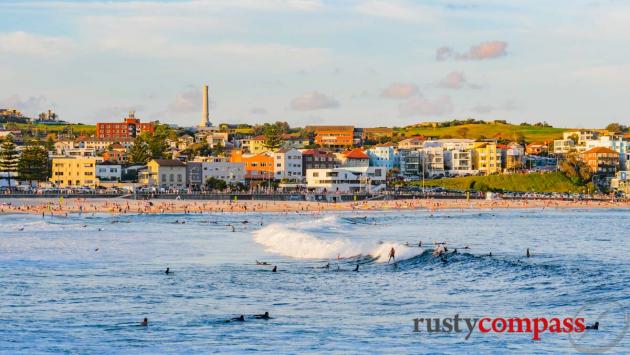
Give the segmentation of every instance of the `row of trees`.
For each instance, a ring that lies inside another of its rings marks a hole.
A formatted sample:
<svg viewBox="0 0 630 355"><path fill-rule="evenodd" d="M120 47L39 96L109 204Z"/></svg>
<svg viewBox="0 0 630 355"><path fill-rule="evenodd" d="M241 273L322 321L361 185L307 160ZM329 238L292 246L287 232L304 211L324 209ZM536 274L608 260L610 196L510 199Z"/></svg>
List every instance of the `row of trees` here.
<svg viewBox="0 0 630 355"><path fill-rule="evenodd" d="M46 181L50 176L50 167L47 149L38 142L34 142L25 146L20 155L11 137L9 135L4 141L0 147L0 171L2 179L8 180L8 186L11 187L11 180L16 174L21 180L25 180L31 183L34 181Z"/></svg>
<svg viewBox="0 0 630 355"><path fill-rule="evenodd" d="M177 136L176 132L168 126L163 124L156 127L153 133L145 132L143 133L135 139L134 144L129 151L129 159L131 163L145 164L152 159L170 159L171 155L168 148L167 139L176 140Z"/></svg>

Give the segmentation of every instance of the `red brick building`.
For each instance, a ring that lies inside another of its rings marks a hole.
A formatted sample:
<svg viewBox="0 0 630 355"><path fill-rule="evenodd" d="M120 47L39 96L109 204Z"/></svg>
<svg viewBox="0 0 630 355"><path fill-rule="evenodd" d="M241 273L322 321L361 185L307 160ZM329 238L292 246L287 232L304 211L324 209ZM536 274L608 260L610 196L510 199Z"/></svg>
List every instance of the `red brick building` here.
<svg viewBox="0 0 630 355"><path fill-rule="evenodd" d="M134 138L145 132L152 133L155 129L155 123L141 123L139 119L136 119L134 113L130 112L128 117L121 123L97 123L96 138Z"/></svg>

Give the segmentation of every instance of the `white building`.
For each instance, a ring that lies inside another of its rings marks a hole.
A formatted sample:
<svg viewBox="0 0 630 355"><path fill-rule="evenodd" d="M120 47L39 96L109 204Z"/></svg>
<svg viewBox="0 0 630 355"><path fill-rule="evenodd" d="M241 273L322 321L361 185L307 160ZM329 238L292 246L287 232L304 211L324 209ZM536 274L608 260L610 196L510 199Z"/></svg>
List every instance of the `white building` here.
<svg viewBox="0 0 630 355"><path fill-rule="evenodd" d="M101 180L113 180L120 181L122 177L122 165L113 163L106 162L96 163L96 176Z"/></svg>
<svg viewBox="0 0 630 355"><path fill-rule="evenodd" d="M443 154L444 156L444 169L449 176L472 175L477 173L477 171L473 170L473 166L472 151L470 150L453 149L451 150L445 150Z"/></svg>
<svg viewBox="0 0 630 355"><path fill-rule="evenodd" d="M554 140L553 149L553 153L556 154L567 154L576 149L576 147L575 142L571 139L564 139L560 140Z"/></svg>
<svg viewBox="0 0 630 355"><path fill-rule="evenodd" d="M225 161L214 161L212 162L201 162L201 180L203 185L209 178L213 178L222 180L229 184L241 182L241 183L245 182L245 163L237 163Z"/></svg>
<svg viewBox="0 0 630 355"><path fill-rule="evenodd" d="M445 175L444 156L444 152L443 148L439 147L427 147L420 150L421 154L420 169L421 172L425 172L425 177L437 177Z"/></svg>
<svg viewBox="0 0 630 355"><path fill-rule="evenodd" d="M298 150L293 148L287 149L282 148L274 153L274 179L280 179L301 180L303 179L302 172L302 153Z"/></svg>
<svg viewBox="0 0 630 355"><path fill-rule="evenodd" d="M393 145L385 144L379 144L367 150L366 152L369 157L369 162L370 166L379 167L383 167L388 171L394 168L398 168L399 164L399 156L397 151Z"/></svg>
<svg viewBox="0 0 630 355"><path fill-rule="evenodd" d="M398 142L398 148L401 149L408 149L412 150L419 149L423 147L424 139L419 137L410 137L412 138L405 139Z"/></svg>
<svg viewBox="0 0 630 355"><path fill-rule="evenodd" d="M353 192L375 192L384 188L386 181L386 169L377 167L346 167L344 168L320 169L308 169L306 174L307 188L318 192L346 193Z"/></svg>

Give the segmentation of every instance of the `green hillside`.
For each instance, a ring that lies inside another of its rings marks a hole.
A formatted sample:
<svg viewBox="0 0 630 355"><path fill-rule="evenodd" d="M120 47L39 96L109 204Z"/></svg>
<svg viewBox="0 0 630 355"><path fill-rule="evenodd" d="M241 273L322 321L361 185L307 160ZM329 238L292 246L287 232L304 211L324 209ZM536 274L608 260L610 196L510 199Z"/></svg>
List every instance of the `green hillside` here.
<svg viewBox="0 0 630 355"><path fill-rule="evenodd" d="M66 132L70 130L77 135L92 135L96 133L96 125L70 124L55 125L37 124L15 124L20 130L27 131L37 131L47 133L51 133Z"/></svg>
<svg viewBox="0 0 630 355"><path fill-rule="evenodd" d="M425 186L431 186L440 187L457 190L498 190L518 192L582 192L584 187L576 185L573 182L560 172L554 172L552 173L514 174L503 175L475 176L448 178L425 180ZM412 183L415 185L422 185L421 181Z"/></svg>
<svg viewBox="0 0 630 355"><path fill-rule="evenodd" d="M484 124L468 124L455 126L434 128L430 127L406 127L398 129L398 133L408 137L418 135L429 136L439 138L468 138L472 139L487 138L502 138L510 140L514 140L517 135L522 134L527 142L540 141L551 141L555 139L561 139L564 128L559 128L535 126L526 126L498 123L488 123Z"/></svg>

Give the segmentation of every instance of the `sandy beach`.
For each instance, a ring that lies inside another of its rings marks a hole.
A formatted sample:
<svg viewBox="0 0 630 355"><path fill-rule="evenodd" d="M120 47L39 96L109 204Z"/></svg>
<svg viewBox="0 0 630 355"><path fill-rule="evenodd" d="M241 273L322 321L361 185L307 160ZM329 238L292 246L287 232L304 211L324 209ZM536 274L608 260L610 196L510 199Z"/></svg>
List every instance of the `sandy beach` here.
<svg viewBox="0 0 630 355"><path fill-rule="evenodd" d="M537 209L598 208L630 208L630 203L626 201L579 201L543 200L478 200L452 199L423 199L345 202L331 203L296 201L273 201L249 200L245 201L209 200L205 201L193 200L165 200L161 199L147 200L131 200L119 198L103 199L65 198L0 199L0 214L23 213L53 215L62 215L76 213L154 214L165 213L223 213L254 212L313 213L329 211L407 210L422 209L433 211L448 209L462 210L469 209L524 209L533 208Z"/></svg>

